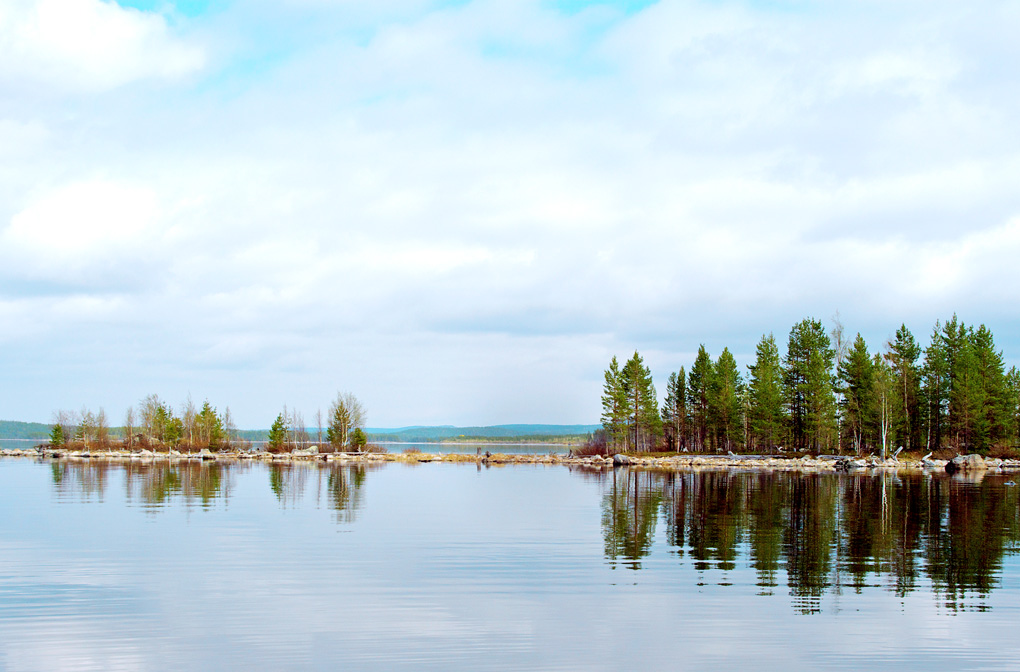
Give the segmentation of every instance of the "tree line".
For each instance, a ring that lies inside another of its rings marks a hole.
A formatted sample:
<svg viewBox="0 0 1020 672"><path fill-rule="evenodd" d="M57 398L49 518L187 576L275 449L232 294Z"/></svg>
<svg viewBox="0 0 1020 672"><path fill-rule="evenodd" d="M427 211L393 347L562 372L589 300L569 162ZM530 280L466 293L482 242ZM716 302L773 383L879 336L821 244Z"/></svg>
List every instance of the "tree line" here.
<svg viewBox="0 0 1020 672"><path fill-rule="evenodd" d="M53 446L81 448L87 450L118 447L130 450L138 448L191 451L205 449L220 451L251 447L236 426L228 406L221 414L207 399L198 408L190 396L178 411L154 393L141 400L137 406L127 408L122 427L111 428L105 411L101 408L96 413L84 406L80 411L56 410L48 441ZM315 415L317 444L339 451L352 450L361 451L367 447L367 436L364 431L365 410L356 396L348 392L340 392L330 403L325 417L319 409ZM301 412L285 407L270 426L266 443L267 450L275 452L312 445L313 435Z"/></svg>
<svg viewBox="0 0 1020 672"><path fill-rule="evenodd" d="M727 347L714 360L702 344L691 366L669 374L664 402L659 409L651 376L638 352L621 368L614 356L606 372L602 398L602 434L598 439L611 449L716 452L743 450L766 452L788 449L817 452L888 453L895 448L933 452L941 449L984 453L993 448L1015 448L1020 437L1020 375L1015 366L1006 371L1002 354L987 326L966 326L955 315L944 323L937 322L926 347L922 347L904 324L879 351L872 351L858 332L851 342L837 316L830 331L810 317L792 327L783 355L773 334L763 335L756 348L755 360L743 375Z"/></svg>

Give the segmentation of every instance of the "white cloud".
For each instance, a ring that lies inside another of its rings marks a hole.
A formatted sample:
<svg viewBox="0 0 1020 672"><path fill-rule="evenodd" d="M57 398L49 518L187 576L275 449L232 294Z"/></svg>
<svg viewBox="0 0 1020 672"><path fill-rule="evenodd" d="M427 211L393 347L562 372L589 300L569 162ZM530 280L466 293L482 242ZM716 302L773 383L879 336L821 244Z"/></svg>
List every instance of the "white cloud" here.
<svg viewBox="0 0 1020 672"><path fill-rule="evenodd" d="M433 12L421 2L369 10L346 3L237 3L189 25L215 53L231 52L231 65L195 87L109 89L108 83L189 72L200 62L133 60L129 38L113 65L77 42L82 58L36 50L32 67L0 65L0 77L43 76L48 57L71 82L77 67L97 68L88 103L55 104L15 94L0 128L0 225L4 314L35 326L7 327L8 343L67 343L62 331L30 316L60 310L86 331L113 319L131 335L103 334L114 358L137 357L136 366L172 387L181 377L213 386L244 376L245 403L224 398L236 412L331 393L339 386L365 392L394 424L443 420L440 404L470 406L489 421L523 408L554 422L558 407L577 421L608 354L654 349L663 367L695 350L701 339L747 352L763 330L781 333L798 318L843 313L848 330L884 329L888 320L930 323L966 306L974 319L1007 324L1020 158L1015 42L997 37L1017 16L959 10L950 3L803 6L780 14L742 3L662 2L629 17L557 13L542 3L474 0ZM547 385L525 364L542 360L542 349L561 354L573 379L547 394L548 408L493 391L501 380ZM97 16L116 15L170 54L200 54L159 16L85 1ZM0 17L0 31L39 22L39 6L20 3ZM418 384L427 378L436 390L416 408ZM90 304L79 299L96 291L115 303ZM52 294L76 296L74 304L47 303ZM259 385L261 375L281 381L279 387Z"/></svg>
<svg viewBox="0 0 1020 672"><path fill-rule="evenodd" d="M105 90L148 77L171 78L190 73L202 67L204 60L203 49L174 37L163 16L121 7L115 3L102 0L9 0L0 11L0 81L36 81L70 90Z"/></svg>
<svg viewBox="0 0 1020 672"><path fill-rule="evenodd" d="M8 275L14 269L21 277L89 284L97 275L104 276L110 272L109 264L119 262L129 264L145 263L142 253L149 247L150 259L161 257L158 243L161 237L159 204L155 194L150 188L101 179L94 179L69 184L44 193L12 218L9 225L0 232L0 255Z"/></svg>

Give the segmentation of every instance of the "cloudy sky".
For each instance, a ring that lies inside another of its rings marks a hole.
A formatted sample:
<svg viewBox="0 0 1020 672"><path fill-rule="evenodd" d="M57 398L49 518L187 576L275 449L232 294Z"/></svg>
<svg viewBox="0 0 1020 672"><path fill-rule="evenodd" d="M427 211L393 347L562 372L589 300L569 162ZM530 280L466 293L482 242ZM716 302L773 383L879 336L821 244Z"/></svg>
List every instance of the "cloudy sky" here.
<svg viewBox="0 0 1020 672"><path fill-rule="evenodd" d="M794 321L835 315L878 348L902 321L925 343L935 322L957 312L966 323L988 323L1011 364L1020 361L1016 300L1020 246L1020 4L988 1L614 0L390 0L1 0L0 28L0 418L48 422L57 408L104 407L114 421L149 392L178 404L188 396L229 407L242 427L267 427L285 403L309 417L342 389L363 400L370 425L598 422L601 375L611 356L642 352L662 393L668 373L690 363L700 342L715 355L727 345L745 365L765 331L785 340Z"/></svg>

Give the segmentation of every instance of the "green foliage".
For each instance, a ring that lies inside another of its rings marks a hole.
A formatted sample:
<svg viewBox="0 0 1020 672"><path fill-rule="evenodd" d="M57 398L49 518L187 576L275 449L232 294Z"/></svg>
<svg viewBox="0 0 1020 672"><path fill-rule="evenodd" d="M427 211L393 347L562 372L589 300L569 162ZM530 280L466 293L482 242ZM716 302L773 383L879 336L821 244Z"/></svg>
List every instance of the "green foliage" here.
<svg viewBox="0 0 1020 672"><path fill-rule="evenodd" d="M791 434L794 445L799 449L825 450L833 446L835 434L835 400L832 383L833 360L835 355L828 335L819 320L805 319L791 329L785 365L784 379L791 420Z"/></svg>
<svg viewBox="0 0 1020 672"><path fill-rule="evenodd" d="M336 450L344 450L351 445L351 436L353 431L358 428L362 428L364 423L364 412L360 403L352 393L338 393L336 399L331 403L328 416L327 439Z"/></svg>
<svg viewBox="0 0 1020 672"><path fill-rule="evenodd" d="M774 337L771 333L763 337L756 348L756 364L749 366L750 378L748 389L748 416L751 438L754 445L769 449L777 447L783 440L786 418L786 412L783 385L783 372L778 347Z"/></svg>
<svg viewBox="0 0 1020 672"><path fill-rule="evenodd" d="M662 433L662 425L658 407L657 396L650 371L637 351L622 369L623 387L627 397L630 414L628 421L628 449L647 451L656 445Z"/></svg>
<svg viewBox="0 0 1020 672"><path fill-rule="evenodd" d="M896 389L897 385L896 374L885 359L876 354L873 359L872 376L872 385L878 434L878 442L881 449L881 457L885 458L888 454L888 442L896 406Z"/></svg>
<svg viewBox="0 0 1020 672"><path fill-rule="evenodd" d="M223 419L217 414L216 409L211 406L207 399L203 404L202 408L196 416L195 424L198 434L198 442L212 449L218 449L226 438Z"/></svg>
<svg viewBox="0 0 1020 672"><path fill-rule="evenodd" d="M922 351L906 325L901 325L894 338L888 345L884 358L889 364L896 382L894 395L893 434L897 444L909 450L920 444L920 371L916 363Z"/></svg>
<svg viewBox="0 0 1020 672"><path fill-rule="evenodd" d="M278 451L283 449L287 434L288 429L284 414L280 413L273 423L269 431L267 444L269 449L274 451Z"/></svg>
<svg viewBox="0 0 1020 672"><path fill-rule="evenodd" d="M66 441L62 425L58 423L53 426L50 434L49 441L52 446L61 446L65 445Z"/></svg>
<svg viewBox="0 0 1020 672"><path fill-rule="evenodd" d="M743 383L734 358L728 348L724 348L715 365L709 393L710 417L716 444L720 449L729 451L743 445L743 406L742 402L743 390Z"/></svg>
<svg viewBox="0 0 1020 672"><path fill-rule="evenodd" d="M667 383L667 393L662 410L662 418L668 446L671 450L679 451L683 446L687 428L686 370L682 366L678 372L670 374Z"/></svg>
<svg viewBox="0 0 1020 672"><path fill-rule="evenodd" d="M875 404L874 387L874 363L863 338L859 332L852 346L840 365L837 373L842 395L841 410L844 430L851 441L851 447L856 453L860 453L868 446L873 445Z"/></svg>
<svg viewBox="0 0 1020 672"><path fill-rule="evenodd" d="M359 452L362 452L366 446L368 442L367 436L361 428L355 428L351 435L351 444L354 449Z"/></svg>
<svg viewBox="0 0 1020 672"><path fill-rule="evenodd" d="M614 355L604 375L601 422L607 434L608 441L612 448L626 445L627 429L627 423L631 412L629 404L629 398L625 386L625 382L616 357Z"/></svg>
<svg viewBox="0 0 1020 672"><path fill-rule="evenodd" d="M655 446L662 434L662 421L659 413L656 393L651 374L636 351L621 370L615 355L606 371L602 400L602 422L609 442L613 448L628 450L648 450Z"/></svg>
<svg viewBox="0 0 1020 672"><path fill-rule="evenodd" d="M704 344L701 344L688 378L688 401L690 405L690 416L693 433L692 437L695 450L702 451L707 449L709 417L709 398L713 375L713 366Z"/></svg>

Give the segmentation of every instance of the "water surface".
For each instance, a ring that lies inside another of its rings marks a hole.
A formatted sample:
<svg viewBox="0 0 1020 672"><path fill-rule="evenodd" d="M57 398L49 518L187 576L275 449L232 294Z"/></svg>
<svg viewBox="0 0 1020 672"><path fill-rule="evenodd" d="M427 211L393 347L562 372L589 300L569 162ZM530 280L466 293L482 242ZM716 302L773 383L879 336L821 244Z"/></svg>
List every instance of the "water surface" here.
<svg viewBox="0 0 1020 672"><path fill-rule="evenodd" d="M706 472L589 471L537 464L487 468L458 464L343 466L329 464L103 463L5 459L0 471L0 670L71 669L526 669L561 670L701 669L742 666L758 669L855 669L864 666L918 669L1016 669L1020 647L1014 634L1020 603L1018 490L999 475L968 483L939 476L851 476Z"/></svg>

